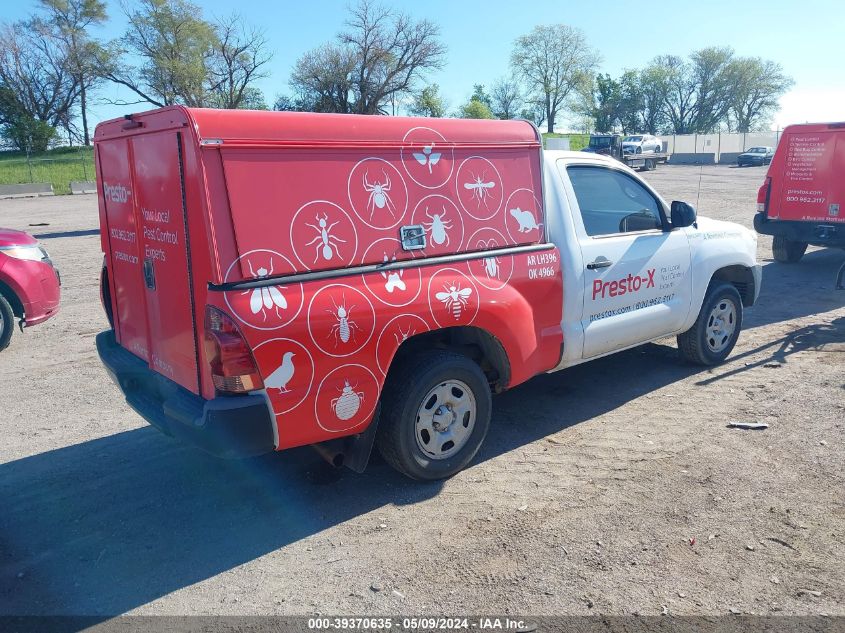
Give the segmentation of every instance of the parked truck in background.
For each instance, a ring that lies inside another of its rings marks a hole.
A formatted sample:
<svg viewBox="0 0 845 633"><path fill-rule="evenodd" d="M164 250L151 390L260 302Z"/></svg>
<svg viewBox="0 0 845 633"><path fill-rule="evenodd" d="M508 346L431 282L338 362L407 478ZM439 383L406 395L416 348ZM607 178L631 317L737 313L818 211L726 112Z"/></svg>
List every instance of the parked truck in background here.
<svg viewBox="0 0 845 633"><path fill-rule="evenodd" d="M624 137L617 134L591 134L588 146L582 150L584 152L610 156L632 168L644 171L652 171L661 163L666 163L670 156L662 151L662 145L660 139L648 135L628 136ZM657 142L644 141L644 139L653 139ZM640 139L639 143L627 139Z"/></svg>
<svg viewBox="0 0 845 633"><path fill-rule="evenodd" d="M785 128L757 198L757 213L754 218L754 227L758 233L774 236L772 247L774 257L778 262L795 263L801 259L809 245L845 248L845 172L845 122L820 124L793 125Z"/></svg>
<svg viewBox="0 0 845 633"><path fill-rule="evenodd" d="M99 355L131 406L158 428L225 457L245 456L309 444L332 461L363 469L374 442L388 463L414 479L449 477L471 463L491 424L492 394L514 387L540 373L554 371L668 336L676 336L683 357L706 366L726 359L740 335L744 308L754 304L761 286L754 233L738 225L696 217L694 209L683 202L666 203L652 187L616 159L579 152L543 152L539 132L527 122L205 110L171 107L99 124L95 137L103 252L102 297L112 328L96 337Z"/></svg>

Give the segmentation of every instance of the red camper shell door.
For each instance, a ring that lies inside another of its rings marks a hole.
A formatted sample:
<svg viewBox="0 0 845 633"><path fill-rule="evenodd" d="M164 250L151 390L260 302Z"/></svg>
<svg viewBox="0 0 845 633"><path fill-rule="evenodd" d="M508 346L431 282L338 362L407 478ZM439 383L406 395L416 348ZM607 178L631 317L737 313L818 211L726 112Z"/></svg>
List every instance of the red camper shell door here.
<svg viewBox="0 0 845 633"><path fill-rule="evenodd" d="M115 168L128 164L133 168L130 204L114 205L106 189L105 194L111 252L111 263L118 302L116 328L120 344L147 361L152 369L198 394L197 355L195 339L195 315L192 302L183 200L180 139L175 131L134 136L130 141L118 140L100 143L100 156L103 181L108 184ZM121 253L125 242L116 241L112 226L131 227L133 250L124 257Z"/></svg>
<svg viewBox="0 0 845 633"><path fill-rule="evenodd" d="M784 148L786 153L779 204L772 207L780 220L814 221L819 222L845 222L845 210L839 206L845 201L845 181L839 175L845 166L845 136L842 132L817 130L813 131L798 131L788 134Z"/></svg>

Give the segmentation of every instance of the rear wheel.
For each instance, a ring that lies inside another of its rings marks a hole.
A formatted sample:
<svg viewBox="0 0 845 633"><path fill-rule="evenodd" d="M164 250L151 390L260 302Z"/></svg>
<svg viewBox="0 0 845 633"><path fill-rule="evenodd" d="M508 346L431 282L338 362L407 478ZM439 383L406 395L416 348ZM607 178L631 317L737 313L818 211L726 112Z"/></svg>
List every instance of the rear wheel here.
<svg viewBox="0 0 845 633"><path fill-rule="evenodd" d="M702 305L701 310L695 324L687 331L677 337L678 346L682 355L686 360L695 364L709 366L718 364L724 361L734 348L741 329L743 313L742 301L738 291L733 285L723 282L717 282L709 288Z"/></svg>
<svg viewBox="0 0 845 633"><path fill-rule="evenodd" d="M15 324L14 319L14 314L10 304L2 294L0 294L0 351L4 350L9 345L14 329Z"/></svg>
<svg viewBox="0 0 845 633"><path fill-rule="evenodd" d="M407 358L397 368L392 368L382 394L382 405L376 442L380 453L391 466L411 478L421 480L432 480L450 477L468 465L479 449L489 429L492 404L490 388L486 377L477 364L465 356L451 351L432 350Z"/></svg>
<svg viewBox="0 0 845 633"><path fill-rule="evenodd" d="M772 246L773 255L776 261L783 263L797 263L803 256L808 246L808 243L789 240L783 236L774 236Z"/></svg>

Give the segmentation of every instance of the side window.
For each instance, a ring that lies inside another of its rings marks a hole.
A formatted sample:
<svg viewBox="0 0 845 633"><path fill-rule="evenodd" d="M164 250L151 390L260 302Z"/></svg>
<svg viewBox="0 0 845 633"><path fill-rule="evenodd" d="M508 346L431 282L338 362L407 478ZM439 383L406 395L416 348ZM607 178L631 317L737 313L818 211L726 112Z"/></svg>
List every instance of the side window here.
<svg viewBox="0 0 845 633"><path fill-rule="evenodd" d="M617 170L596 166L568 166L567 171L574 190L587 234L591 236L597 236L662 228L662 221L657 201L652 194L634 179Z"/></svg>

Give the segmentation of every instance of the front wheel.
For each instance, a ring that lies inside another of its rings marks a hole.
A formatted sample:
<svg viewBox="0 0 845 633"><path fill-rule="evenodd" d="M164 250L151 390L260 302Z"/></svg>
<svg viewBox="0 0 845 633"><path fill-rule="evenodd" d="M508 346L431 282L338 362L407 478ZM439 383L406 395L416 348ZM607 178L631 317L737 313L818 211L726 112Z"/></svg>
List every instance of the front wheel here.
<svg viewBox="0 0 845 633"><path fill-rule="evenodd" d="M772 246L773 255L775 260L782 263L797 263L804 255L808 246L808 243L789 240L783 236L774 236Z"/></svg>
<svg viewBox="0 0 845 633"><path fill-rule="evenodd" d="M723 362L734 348L742 326L743 308L740 294L734 286L728 283L719 282L709 288L702 305L701 310L695 323L690 329L677 337L678 347L683 357L689 362L700 365L711 366Z"/></svg>
<svg viewBox="0 0 845 633"><path fill-rule="evenodd" d="M397 470L411 478L421 480L434 480L449 477L466 467L477 453L487 433L490 424L492 397L487 378L476 363L462 354L443 350L433 350L417 354L402 361L398 367L392 368L382 394L382 406L376 443L383 458Z"/></svg>
<svg viewBox="0 0 845 633"><path fill-rule="evenodd" d="M9 303L4 296L0 293L0 351L4 350L9 345L14 329L15 324L14 319L14 313Z"/></svg>

